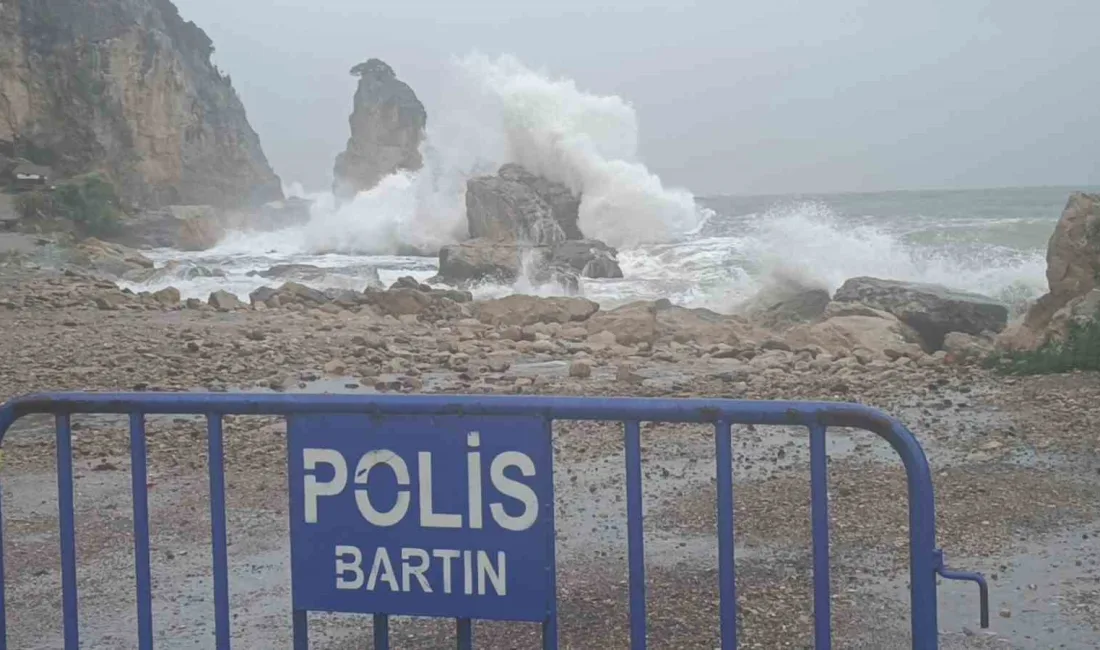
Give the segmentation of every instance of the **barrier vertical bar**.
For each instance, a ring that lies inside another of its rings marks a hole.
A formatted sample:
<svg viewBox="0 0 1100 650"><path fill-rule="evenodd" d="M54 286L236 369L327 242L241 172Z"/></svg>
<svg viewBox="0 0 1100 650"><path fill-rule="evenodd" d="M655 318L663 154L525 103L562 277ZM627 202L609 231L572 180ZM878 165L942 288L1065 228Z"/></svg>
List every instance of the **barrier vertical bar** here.
<svg viewBox="0 0 1100 650"><path fill-rule="evenodd" d="M643 504L641 462L640 429L639 421L626 421L625 426L625 449L628 526L629 581L630 601L630 650L645 650L647 641L645 562L643 526Z"/></svg>
<svg viewBox="0 0 1100 650"><path fill-rule="evenodd" d="M472 621L466 617L461 619L457 619L456 632L458 650L472 650L473 646Z"/></svg>
<svg viewBox="0 0 1100 650"><path fill-rule="evenodd" d="M721 648L725 650L737 650L737 609L734 536L734 512L731 427L729 421L722 421L715 424L716 451L717 499L717 511L719 551L718 565L719 575Z"/></svg>
<svg viewBox="0 0 1100 650"><path fill-rule="evenodd" d="M912 646L914 650L938 650L937 569L940 561L935 544L935 504L931 472L927 459L915 436L899 423L893 422L891 426L894 439L904 441L893 446L901 457L906 469L908 485L910 540L910 581Z"/></svg>
<svg viewBox="0 0 1100 650"><path fill-rule="evenodd" d="M547 617L542 624L542 650L558 650L558 643L559 637L556 580L556 542L555 499L551 498L548 503L543 504L544 516L548 519L550 531L555 531L548 541L548 555L551 563L547 568L547 576L549 591L553 596L550 601ZM549 471L552 478L554 474L554 461L552 449L553 429L552 430L553 420L549 417L544 419L543 433L551 446L550 465Z"/></svg>
<svg viewBox="0 0 1100 650"><path fill-rule="evenodd" d="M72 447L70 416L66 414L59 414L55 416L57 440L56 446L58 498L62 575L64 644L65 650L77 650L79 646L79 625L76 562L74 491Z"/></svg>
<svg viewBox="0 0 1100 650"><path fill-rule="evenodd" d="M811 503L814 597L814 634L815 650L831 650L831 603L829 545L828 494L828 472L826 448L826 427L818 422L810 426Z"/></svg>
<svg viewBox="0 0 1100 650"><path fill-rule="evenodd" d="M293 650L309 650L308 623L308 612L304 610L295 609L292 611L293 641Z"/></svg>
<svg viewBox="0 0 1100 650"><path fill-rule="evenodd" d="M2 511L0 511L0 650L6 650L7 646L6 623L6 607L5 584L6 579L4 565L3 523ZM2 495L2 486L0 486L0 495Z"/></svg>
<svg viewBox="0 0 1100 650"><path fill-rule="evenodd" d="M373 617L373 640L374 650L389 650L389 619L387 615L383 614L375 614Z"/></svg>
<svg viewBox="0 0 1100 650"><path fill-rule="evenodd" d="M152 650L153 644L151 580L150 567L150 555L147 468L144 413L134 412L130 414L131 461L132 465L132 485L135 565L138 626L138 645L140 650Z"/></svg>
<svg viewBox="0 0 1100 650"><path fill-rule="evenodd" d="M216 649L221 650L229 650L231 644L229 606L226 508L225 499L224 442L222 416L216 413L212 413L207 416L208 440L208 453L213 573Z"/></svg>

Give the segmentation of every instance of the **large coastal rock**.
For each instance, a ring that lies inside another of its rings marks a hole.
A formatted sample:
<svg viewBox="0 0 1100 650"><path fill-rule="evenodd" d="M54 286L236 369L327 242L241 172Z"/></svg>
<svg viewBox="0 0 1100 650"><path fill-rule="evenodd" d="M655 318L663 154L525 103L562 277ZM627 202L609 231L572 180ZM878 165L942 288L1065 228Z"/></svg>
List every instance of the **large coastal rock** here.
<svg viewBox="0 0 1100 650"><path fill-rule="evenodd" d="M62 177L93 171L107 172L125 201L142 205L199 204L225 207L257 204L282 198L281 183L269 165L230 80L211 62L212 42L196 24L184 21L170 0L6 0L0 7L0 59L5 63L0 79L0 154L19 156L50 167Z"/></svg>
<svg viewBox="0 0 1100 650"><path fill-rule="evenodd" d="M425 108L411 88L397 78L392 68L381 60L371 59L352 68L351 74L360 78L350 119L351 134L346 150L337 156L334 172L334 193L341 198L353 197L356 193L373 188L385 177L399 170L418 170L423 165L419 147L423 139L427 120Z"/></svg>
<svg viewBox="0 0 1100 650"><path fill-rule="evenodd" d="M1074 193L1069 199L1048 243L1046 273L1049 290L1030 308L1022 322L1014 324L997 339L997 346L1006 349L1033 349L1052 339L1061 339L1067 333L1070 322L1086 320L1095 316L1095 310L1090 314L1092 300L1089 295L1098 285L1097 279L1100 275L1100 194Z"/></svg>
<svg viewBox="0 0 1100 650"><path fill-rule="evenodd" d="M498 175L477 177L467 181L466 206L470 237L506 241L517 241L534 245L546 245L568 240L578 240L583 238L578 225L580 200L565 186L534 175L518 165L506 164L499 171Z"/></svg>
<svg viewBox="0 0 1100 650"><path fill-rule="evenodd" d="M978 335L986 331L999 332L1006 327L1009 309L1001 303L985 296L954 290L938 285L904 282L865 277L858 277L846 281L834 296L834 301L858 303L892 314L919 333L927 349L933 351L941 349L947 332L957 332Z"/></svg>
<svg viewBox="0 0 1100 650"><path fill-rule="evenodd" d="M617 251L596 240L569 241L547 246L525 246L512 241L499 241L487 239L472 239L459 244L444 246L440 252L439 273L432 281L458 286L465 286L483 282L509 284L524 276L536 284L556 282L565 286L576 286L579 278L620 278L624 275L615 258Z"/></svg>
<svg viewBox="0 0 1100 650"><path fill-rule="evenodd" d="M881 358L894 358L898 356L918 356L922 351L920 334L892 314L857 303L832 302L826 308L818 323L798 325L786 333L785 339L791 346L818 346L834 354L846 355L861 349Z"/></svg>

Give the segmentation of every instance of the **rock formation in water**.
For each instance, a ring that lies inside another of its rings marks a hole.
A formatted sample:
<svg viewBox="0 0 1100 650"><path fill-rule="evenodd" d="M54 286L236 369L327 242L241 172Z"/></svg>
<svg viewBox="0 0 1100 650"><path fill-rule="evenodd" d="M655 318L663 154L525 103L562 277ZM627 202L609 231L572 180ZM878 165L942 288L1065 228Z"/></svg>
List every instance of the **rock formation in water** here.
<svg viewBox="0 0 1100 650"><path fill-rule="evenodd" d="M617 260L617 250L600 241L585 239L578 225L580 200L566 186L535 175L517 164L505 164L497 175L476 177L467 181L466 212L470 240L441 249L438 281L459 285L488 281L509 284L524 276L536 284L556 283L572 291L579 287L579 278L620 278L624 276Z"/></svg>
<svg viewBox="0 0 1100 650"><path fill-rule="evenodd" d="M371 59L354 67L350 72L359 78L352 114L349 119L351 131L346 150L337 156L334 172L334 193L341 198L353 197L356 193L373 188L386 176L400 170L418 170L423 165L419 147L423 140L427 117L424 106L410 87L398 79L390 66L379 59Z"/></svg>
<svg viewBox="0 0 1100 650"><path fill-rule="evenodd" d="M1074 193L1069 199L1048 244L1046 273L1049 290L1030 308L1022 322L1014 324L998 338L998 346L1008 349L1034 349L1050 339L1060 339L1068 332L1070 322L1094 320L1100 307L1100 194Z"/></svg>
<svg viewBox="0 0 1100 650"><path fill-rule="evenodd" d="M534 175L517 164L505 164L499 171L498 175L477 177L467 181L466 205L470 238L484 238L502 241L515 241L535 245L546 245L568 240L578 240L583 238L578 225L580 200L565 186Z"/></svg>
<svg viewBox="0 0 1100 650"><path fill-rule="evenodd" d="M192 22L185 22L169 0L3 0L0 11L0 154L50 166L64 176L93 171L106 172L126 201L142 205L199 204L232 207L282 199L281 183L268 163L231 82L209 60L214 49L210 38Z"/></svg>

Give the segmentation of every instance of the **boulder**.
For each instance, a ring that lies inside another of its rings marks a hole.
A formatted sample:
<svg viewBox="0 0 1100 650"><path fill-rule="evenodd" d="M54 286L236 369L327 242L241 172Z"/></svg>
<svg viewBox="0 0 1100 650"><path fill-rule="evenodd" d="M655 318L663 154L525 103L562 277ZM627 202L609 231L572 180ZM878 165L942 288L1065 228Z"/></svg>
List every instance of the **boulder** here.
<svg viewBox="0 0 1100 650"><path fill-rule="evenodd" d="M615 279L623 277L623 273L617 259L617 250L598 240L581 239L561 242L551 246L549 265L558 268L570 269L581 277L588 278L606 278Z"/></svg>
<svg viewBox="0 0 1100 650"><path fill-rule="evenodd" d="M913 329L888 312L875 310L863 305L853 305L849 311L842 306L831 310L827 308L822 322L796 326L786 333L786 342L793 347L818 346L833 354L839 353L848 354L860 348L867 350L880 357L886 358L901 356L919 356L922 352L920 335Z"/></svg>
<svg viewBox="0 0 1100 650"><path fill-rule="evenodd" d="M484 239L472 239L459 244L444 246L440 250L438 275L431 280L459 286L480 282L510 283L515 281L520 274L522 250L512 244Z"/></svg>
<svg viewBox="0 0 1100 650"><path fill-rule="evenodd" d="M583 379L591 378L592 372L592 364L589 360L583 359L579 359L572 362L569 367L569 376L574 378Z"/></svg>
<svg viewBox="0 0 1100 650"><path fill-rule="evenodd" d="M272 299L277 297L278 291L272 287L263 286L253 291L249 294L250 302L253 306L260 304L265 304L265 306L273 307L281 305L281 301L272 302Z"/></svg>
<svg viewBox="0 0 1100 650"><path fill-rule="evenodd" d="M181 295L179 290L174 287L170 286L153 293L152 298L158 303L165 306L172 307L179 306L181 299Z"/></svg>
<svg viewBox="0 0 1100 650"><path fill-rule="evenodd" d="M374 307L382 314L396 317L407 316L418 316L436 319L469 316L458 303L471 301L472 297L468 292L454 291L425 291L409 288L395 288L383 291L368 289L363 294L366 303Z"/></svg>
<svg viewBox="0 0 1100 650"><path fill-rule="evenodd" d="M1035 349L1050 340L1064 337L1074 310L1079 315L1088 311L1084 298L1097 287L1100 276L1100 194L1074 193L1069 199L1048 243L1046 274L1049 290L1032 305L1021 322L1010 327L997 338L996 344L999 349L1022 350Z"/></svg>
<svg viewBox="0 0 1100 650"><path fill-rule="evenodd" d="M245 307L246 305L238 299L236 295L224 290L221 290L211 293L208 300L208 304L219 311L231 311Z"/></svg>
<svg viewBox="0 0 1100 650"><path fill-rule="evenodd" d="M431 297L425 292L413 289L399 288L385 291L369 292L370 304L377 307L382 313L395 316L410 315L415 315L425 311L431 304Z"/></svg>
<svg viewBox="0 0 1100 650"><path fill-rule="evenodd" d="M783 330L800 323L812 322L822 317L830 302L830 294L823 289L802 289L793 293L779 297L764 297L745 307L744 313L751 322L765 328L775 330Z"/></svg>
<svg viewBox="0 0 1100 650"><path fill-rule="evenodd" d="M599 304L582 298L544 298L518 294L502 298L474 303L472 311L475 317L484 323L499 327L508 326L516 326L523 327L537 323L564 323L585 321L599 310Z"/></svg>
<svg viewBox="0 0 1100 650"><path fill-rule="evenodd" d="M1069 200L1048 243L1046 275L1050 293L1068 300L1086 294L1097 286L1097 279L1100 275L1100 195L1094 194L1074 193Z"/></svg>
<svg viewBox="0 0 1100 650"><path fill-rule="evenodd" d="M425 108L411 88L397 78L392 68L380 59L371 59L352 68L351 74L359 79L349 123L351 131L346 150L337 157L334 170L334 194L343 199L354 197L359 192L373 188L385 177L400 170L416 171L422 167L422 159L419 148L423 139L427 119Z"/></svg>
<svg viewBox="0 0 1100 650"><path fill-rule="evenodd" d="M421 283L411 276L401 276L390 287L390 289L397 289L404 288L427 292L432 290L429 285Z"/></svg>
<svg viewBox="0 0 1100 650"><path fill-rule="evenodd" d="M261 277L269 279L290 279L300 281L315 281L320 280L338 271L343 275L359 277L367 282L367 286L381 287L382 283L377 268L370 265L363 265L336 269L316 266L309 264L278 264L263 270L253 270L246 274L251 277Z"/></svg>
<svg viewBox="0 0 1100 650"><path fill-rule="evenodd" d="M474 177L467 182L466 205L470 238L483 238L501 241L517 241L534 245L543 245L569 240L583 239L578 224L580 200L565 186L534 175L516 164L507 164L502 167L496 176Z"/></svg>
<svg viewBox="0 0 1100 650"><path fill-rule="evenodd" d="M945 336L943 348L950 358L957 360L974 360L986 357L994 350L993 342L988 338L976 336L959 332L950 332Z"/></svg>
<svg viewBox="0 0 1100 650"><path fill-rule="evenodd" d="M930 351L941 350L946 333L954 331L977 335L985 331L999 332L1005 328L1008 318L1008 308L1003 304L986 296L953 290L939 285L895 281L864 277L847 280L836 293L833 299L838 302L855 302L892 314L919 333L925 348Z"/></svg>
<svg viewBox="0 0 1100 650"><path fill-rule="evenodd" d="M515 243L485 239L473 239L461 243L442 247L439 259L439 274L429 281L461 286L485 282L512 284L524 275L533 284L557 283L572 292L578 290L580 277L595 278L622 278L622 272L615 258L616 250L594 240L569 241L550 246L526 246Z"/></svg>
<svg viewBox="0 0 1100 650"><path fill-rule="evenodd" d="M587 320L586 327L590 335L601 335L605 331L611 333L619 345L653 344L660 342L694 343L703 345L720 343L735 344L758 335L744 319L732 316L726 316L704 309L690 309L673 305L665 299L654 301L640 301L627 304L606 312L599 312Z"/></svg>
<svg viewBox="0 0 1100 650"><path fill-rule="evenodd" d="M146 271L154 268L154 262L137 251L124 245L104 241L94 238L88 238L81 241L64 255L66 260L79 267L96 273L117 277L121 277L137 272Z"/></svg>
<svg viewBox="0 0 1100 650"><path fill-rule="evenodd" d="M176 260L170 260L161 268L144 268L128 272L123 276L126 280L137 283L155 284L160 282L181 280L186 281L207 277L225 277L225 272L217 268L211 268L187 262Z"/></svg>

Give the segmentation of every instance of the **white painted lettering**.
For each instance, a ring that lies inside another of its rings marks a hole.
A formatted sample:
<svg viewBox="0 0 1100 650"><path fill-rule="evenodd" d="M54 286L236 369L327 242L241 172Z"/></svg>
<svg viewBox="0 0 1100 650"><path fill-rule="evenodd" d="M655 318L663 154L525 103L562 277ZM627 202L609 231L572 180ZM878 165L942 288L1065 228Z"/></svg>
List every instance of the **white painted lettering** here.
<svg viewBox="0 0 1100 650"><path fill-rule="evenodd" d="M384 547L378 547L376 552L367 584L366 589L372 591L374 590L378 580L385 582L389 585L391 591L398 592L399 588L398 582L391 562L388 553Z"/></svg>
<svg viewBox="0 0 1100 650"><path fill-rule="evenodd" d="M519 516L509 515L502 503L491 503L490 508L493 518L502 528L512 531L525 531L534 524L538 516L538 499L534 491L528 486L506 476L504 472L507 467L517 467L523 476L528 477L534 476L536 472L534 464L530 457L520 452L511 451L502 453L493 459L490 470L492 484L500 492L521 502L525 508Z"/></svg>
<svg viewBox="0 0 1100 650"><path fill-rule="evenodd" d="M464 575L464 593L467 595L473 595L472 567L471 552L467 550L462 552Z"/></svg>
<svg viewBox="0 0 1100 650"><path fill-rule="evenodd" d="M497 562L495 568L489 556L485 551L479 550L477 554L477 560L478 576L477 580L478 590L478 595L486 595L486 577L492 584L493 588L498 596L506 596L506 559L505 552L497 551Z"/></svg>
<svg viewBox="0 0 1100 650"><path fill-rule="evenodd" d="M355 490L355 499L362 516L371 524L381 527L393 526L403 519L409 507L410 497L408 489L399 489L394 506L388 512L380 512L372 504L366 487ZM410 477L407 465L401 457L389 450L377 450L363 454L356 468L354 483L366 486L370 470L377 465L388 465L394 473L398 486L409 486Z"/></svg>
<svg viewBox="0 0 1100 650"><path fill-rule="evenodd" d="M410 577L415 577L419 583L422 591L425 593L432 593L432 590L424 574L430 566L430 556L426 550L415 548L403 548L401 552L402 562L402 590L405 592L411 592L410 583ZM419 560L415 566L409 562L414 559Z"/></svg>
<svg viewBox="0 0 1100 650"><path fill-rule="evenodd" d="M428 528L462 528L462 514L437 513L433 511L432 476L432 458L430 452L419 452L418 456L420 518L421 526Z"/></svg>
<svg viewBox="0 0 1100 650"><path fill-rule="evenodd" d="M467 454L468 468L467 466L468 482L469 507L468 511L470 529L481 529L483 525L482 469L480 452L472 451ZM468 434L467 443L469 448L477 450L480 443L480 433L475 431Z"/></svg>
<svg viewBox="0 0 1100 650"><path fill-rule="evenodd" d="M443 549L437 549L432 552L433 557L443 560L442 572L443 576L443 592L450 595L452 588L452 574L451 561L461 556L459 550Z"/></svg>
<svg viewBox="0 0 1100 650"><path fill-rule="evenodd" d="M326 496L334 496L342 492L347 482L347 465L342 455L336 450L328 449L306 448L303 452L303 466L306 471L315 470L318 464L326 464L332 467L334 472L332 480L327 482L319 482L315 474L306 474L304 478L304 518L306 523L317 523L317 505L319 497Z"/></svg>
<svg viewBox="0 0 1100 650"><path fill-rule="evenodd" d="M360 589L363 585L365 577L361 567L362 559L362 554L359 548L352 546L337 545L335 549L336 563L336 588L350 590ZM349 581L345 577L346 573L350 573L355 577ZM347 556L351 560L344 561Z"/></svg>

